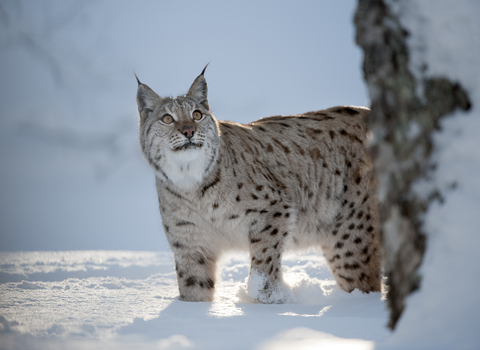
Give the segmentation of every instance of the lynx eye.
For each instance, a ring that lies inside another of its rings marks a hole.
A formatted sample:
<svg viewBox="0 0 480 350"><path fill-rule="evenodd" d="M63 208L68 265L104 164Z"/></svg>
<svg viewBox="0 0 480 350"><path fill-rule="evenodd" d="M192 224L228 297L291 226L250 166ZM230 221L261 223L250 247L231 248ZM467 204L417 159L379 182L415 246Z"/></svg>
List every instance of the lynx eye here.
<svg viewBox="0 0 480 350"><path fill-rule="evenodd" d="M196 110L195 110L192 115L193 119L199 121L197 120L201 120L203 117L202 113L200 111Z"/></svg>
<svg viewBox="0 0 480 350"><path fill-rule="evenodd" d="M171 124L173 121L174 120L172 116L168 114L167 114L163 116L161 120L162 120L163 123L167 124Z"/></svg>

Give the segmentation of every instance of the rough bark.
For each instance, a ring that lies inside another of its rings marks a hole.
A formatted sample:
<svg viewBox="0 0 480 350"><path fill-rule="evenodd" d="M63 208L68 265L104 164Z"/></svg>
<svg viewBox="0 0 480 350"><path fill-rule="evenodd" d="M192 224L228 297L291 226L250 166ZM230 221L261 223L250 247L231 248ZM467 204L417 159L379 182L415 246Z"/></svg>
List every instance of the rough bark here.
<svg viewBox="0 0 480 350"><path fill-rule="evenodd" d="M406 42L408 32L400 26L399 19L391 12L385 0L359 0L355 16L356 42L364 51L363 70L371 101L371 112L367 121L373 133L373 139L370 149L377 178L377 192L380 202L380 215L384 256L384 269L387 280L390 315L389 327L393 329L405 306L405 297L419 287L421 279L418 272L427 243L426 236L422 226L422 217L432 200L441 199L441 193L434 189L427 197L420 197L413 189L414 182L420 179L426 179L435 166L430 160L433 148L432 133L439 128L439 120L457 108L470 109L468 96L459 84L440 77L417 81L409 69L409 54ZM423 88L423 99L417 93L419 87Z"/></svg>

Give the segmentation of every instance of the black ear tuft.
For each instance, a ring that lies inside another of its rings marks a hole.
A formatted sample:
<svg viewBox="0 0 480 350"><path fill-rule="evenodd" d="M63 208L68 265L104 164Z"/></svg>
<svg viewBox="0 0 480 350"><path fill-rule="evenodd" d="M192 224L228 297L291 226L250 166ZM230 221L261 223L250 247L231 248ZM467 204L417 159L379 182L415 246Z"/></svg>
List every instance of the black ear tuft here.
<svg viewBox="0 0 480 350"><path fill-rule="evenodd" d="M135 72L134 71L134 75L137 81L138 85L141 85L142 84L138 78Z"/></svg>
<svg viewBox="0 0 480 350"><path fill-rule="evenodd" d="M208 88L206 80L204 76L205 69L207 68L208 64L207 64L200 75L197 77L191 86L187 94L187 96L189 96L193 98L199 103L203 105L206 109L210 109L208 102Z"/></svg>
<svg viewBox="0 0 480 350"><path fill-rule="evenodd" d="M210 62L208 63L207 64L202 71L200 75L204 75L205 71L208 66Z"/></svg>

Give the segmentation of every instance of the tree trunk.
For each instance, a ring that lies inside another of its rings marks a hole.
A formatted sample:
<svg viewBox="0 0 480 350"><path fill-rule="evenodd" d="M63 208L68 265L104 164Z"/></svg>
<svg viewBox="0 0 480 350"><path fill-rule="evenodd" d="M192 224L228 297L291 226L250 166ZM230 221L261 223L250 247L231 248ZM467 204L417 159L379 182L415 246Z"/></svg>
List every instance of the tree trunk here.
<svg viewBox="0 0 480 350"><path fill-rule="evenodd" d="M388 304L390 311L389 327L393 329L405 306L405 297L420 286L421 278L417 272L422 260L427 243L426 234L422 228L422 218L432 200L443 200L439 189L434 189L426 196L421 196L414 191L413 184L419 180L428 180L428 174L436 169L430 160L433 148L432 133L439 128L439 120L458 107L466 110L470 108L468 96L460 85L442 78L429 79L418 81L409 69L409 53L406 41L408 32L401 27L399 20L389 8L387 0L359 0L355 16L356 42L364 51L363 71L371 101L371 112L367 121L373 133L373 139L370 149L377 178L377 192L380 202L380 215L383 247L384 251L384 271L387 278L388 296ZM423 90L423 98L418 92Z"/></svg>

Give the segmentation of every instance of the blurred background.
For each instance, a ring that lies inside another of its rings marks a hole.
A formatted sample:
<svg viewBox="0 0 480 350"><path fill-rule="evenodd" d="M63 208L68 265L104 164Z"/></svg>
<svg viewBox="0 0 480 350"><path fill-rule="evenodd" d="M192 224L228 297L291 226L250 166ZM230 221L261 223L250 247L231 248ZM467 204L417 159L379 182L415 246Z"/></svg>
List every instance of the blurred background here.
<svg viewBox="0 0 480 350"><path fill-rule="evenodd" d="M157 206L154 175L142 158L138 144L138 125L135 97L137 85L133 73L162 96L184 94L205 65L210 62L206 75L209 86L209 104L218 119L247 123L263 117L281 114L295 114L343 104L369 106L361 70L361 52L354 42L353 18L356 1L174 1L0 0L0 251L65 250L168 250Z"/></svg>

